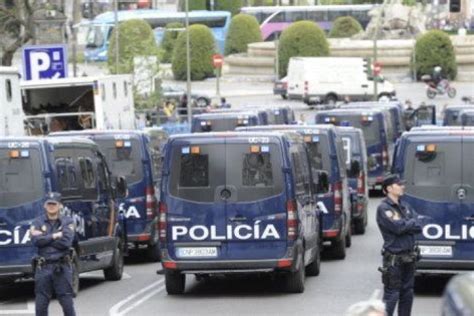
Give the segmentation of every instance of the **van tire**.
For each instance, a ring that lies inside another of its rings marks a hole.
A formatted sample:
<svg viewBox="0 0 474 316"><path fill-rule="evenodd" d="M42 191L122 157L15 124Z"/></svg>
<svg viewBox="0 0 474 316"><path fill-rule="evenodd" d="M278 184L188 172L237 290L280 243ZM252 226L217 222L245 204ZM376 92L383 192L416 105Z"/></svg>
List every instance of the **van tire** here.
<svg viewBox="0 0 474 316"><path fill-rule="evenodd" d="M72 283L73 297L77 297L78 294L80 289L79 267L78 261L76 256L74 256L73 259L71 266L72 270Z"/></svg>
<svg viewBox="0 0 474 316"><path fill-rule="evenodd" d="M321 254L320 251L319 246L316 250L316 254L314 260L305 268L305 272L307 276L318 276L320 273Z"/></svg>
<svg viewBox="0 0 474 316"><path fill-rule="evenodd" d="M289 97L285 94L281 94L281 98L285 100Z"/></svg>
<svg viewBox="0 0 474 316"><path fill-rule="evenodd" d="M365 234L366 229L366 225L365 216L363 218L359 218L354 220L354 230L355 234L361 234L361 235Z"/></svg>
<svg viewBox="0 0 474 316"><path fill-rule="evenodd" d="M385 93L381 93L381 95L380 93L377 99L379 101L385 101L385 100L387 97L389 101L391 98L389 94Z"/></svg>
<svg viewBox="0 0 474 316"><path fill-rule="evenodd" d="M299 264L297 270L293 272L289 272L285 277L285 288L286 292L291 293L303 293L305 288L304 284L305 278L304 259L302 254L299 254L298 257L297 261L299 261Z"/></svg>
<svg viewBox="0 0 474 316"><path fill-rule="evenodd" d="M347 230L345 238L346 240L346 247L349 248L351 247L352 243L352 227L350 224Z"/></svg>
<svg viewBox="0 0 474 316"><path fill-rule="evenodd" d="M120 242L115 249L111 266L103 270L105 279L108 281L117 281L122 279L122 277L124 266L124 260L122 248Z"/></svg>
<svg viewBox="0 0 474 316"><path fill-rule="evenodd" d="M179 295L184 293L185 287L185 275L178 272L170 271L165 271L165 280L166 290L169 295Z"/></svg>
<svg viewBox="0 0 474 316"><path fill-rule="evenodd" d="M330 253L333 258L336 259L342 260L345 259L346 255L346 240L345 236L340 236L342 237L338 240L334 241L332 247L331 245Z"/></svg>

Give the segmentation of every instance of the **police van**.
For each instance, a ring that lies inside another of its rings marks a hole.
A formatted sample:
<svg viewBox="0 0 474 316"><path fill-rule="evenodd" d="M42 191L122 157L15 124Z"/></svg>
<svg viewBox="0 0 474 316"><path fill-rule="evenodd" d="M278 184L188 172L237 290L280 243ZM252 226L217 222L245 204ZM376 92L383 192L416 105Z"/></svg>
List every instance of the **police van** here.
<svg viewBox="0 0 474 316"><path fill-rule="evenodd" d="M462 125L461 118L461 114L463 110L466 110L473 109L472 105L468 105L464 104L465 105L452 105L445 108L443 112L443 125L446 126L458 126Z"/></svg>
<svg viewBox="0 0 474 316"><path fill-rule="evenodd" d="M239 112L229 111L231 112L213 113L201 114L197 115L193 115L191 126L191 132L193 133L219 131L233 131L236 127L243 126L253 126L257 125L266 124L259 117L258 113L252 112Z"/></svg>
<svg viewBox="0 0 474 316"><path fill-rule="evenodd" d="M159 252L157 228L158 219L156 189L158 189L161 170L161 154L151 156L149 139L143 132L137 131L115 130L86 130L76 132L54 133L50 136L58 136L65 135L89 138L95 142L104 156L113 174L124 177L128 185L128 194L126 198L119 201L119 208L125 215L128 242L138 248L144 244L147 248L147 257L154 262L159 260Z"/></svg>
<svg viewBox="0 0 474 316"><path fill-rule="evenodd" d="M354 127L338 127L338 131L341 136L345 155L344 159L347 170L348 183L355 195L350 196L356 200L352 200L352 221L355 234L364 234L365 232L368 221L368 209L369 195L368 190L367 155L365 142L362 130Z"/></svg>
<svg viewBox="0 0 474 316"><path fill-rule="evenodd" d="M322 223L323 241L330 243L329 254L336 259L344 259L346 255L346 247L350 247L352 242L351 233L351 211L352 207L343 149L343 142L337 128L330 124L322 125L274 125L243 128L238 128L237 131L293 131L302 135L308 151L313 177L318 180L317 197L317 203L318 207L322 212Z"/></svg>
<svg viewBox="0 0 474 316"><path fill-rule="evenodd" d="M461 125L464 126L474 126L474 109L471 109L467 110L467 109L461 111L460 116Z"/></svg>
<svg viewBox="0 0 474 316"><path fill-rule="evenodd" d="M422 234L418 235L418 243L421 253L421 259L417 264L417 274L437 274L454 273L474 269L474 168L472 164L472 158L474 154L474 129L458 127L444 128L423 127L403 134L398 145L394 161L393 170L406 180L406 190L403 200L409 203L420 216L422 223Z"/></svg>
<svg viewBox="0 0 474 316"><path fill-rule="evenodd" d="M268 114L268 124L294 124L295 122L295 118L294 111L287 106L283 106L285 107L277 107L267 108L266 111Z"/></svg>
<svg viewBox="0 0 474 316"><path fill-rule="evenodd" d="M389 118L382 110L354 108L355 109L341 109L317 112L315 118L316 124L332 124L338 126L350 126L360 128L363 132L367 148L368 186L372 189L381 189L381 185L385 174L390 168L394 145L392 138L388 138L388 126Z"/></svg>
<svg viewBox="0 0 474 316"><path fill-rule="evenodd" d="M122 278L124 239L122 227L117 219L118 211L115 206L114 199L125 195L126 185L123 179L117 180L113 188L112 177L104 157L99 151L97 145L88 140L71 138L41 138L31 137L11 138L0 138L0 279L15 280L32 276L31 260L37 252L32 243L29 229L33 219L44 214L44 205L46 193L54 191L61 192L64 206L62 213L71 216L74 221L76 234L73 246L75 250L73 276L73 287L76 294L79 288L79 273L103 269L106 280L118 280Z"/></svg>
<svg viewBox="0 0 474 316"><path fill-rule="evenodd" d="M282 273L286 290L290 292L304 292L304 275L318 275L320 267L320 233L319 216L313 196L316 184L312 180L307 152L301 136L295 133L239 132L201 134L172 136L165 148L161 199L159 207L161 251L167 292L171 294L181 294L185 290L185 274L194 274L198 276L213 274L258 273Z"/></svg>

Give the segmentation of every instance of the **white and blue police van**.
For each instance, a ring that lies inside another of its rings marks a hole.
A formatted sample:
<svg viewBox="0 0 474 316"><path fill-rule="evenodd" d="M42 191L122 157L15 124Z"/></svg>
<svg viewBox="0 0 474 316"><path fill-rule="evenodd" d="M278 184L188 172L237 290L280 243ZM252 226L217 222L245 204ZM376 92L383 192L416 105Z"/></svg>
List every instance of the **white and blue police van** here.
<svg viewBox="0 0 474 316"><path fill-rule="evenodd" d="M422 224L422 233L417 236L417 243L420 250L421 259L417 264L417 275L436 274L453 274L474 269L474 167L471 160L474 155L474 129L466 127L432 127L427 126L413 129L403 134L396 148L392 170L406 180L406 191L402 199L412 206L417 213Z"/></svg>
<svg viewBox="0 0 474 316"><path fill-rule="evenodd" d="M123 272L123 255L124 237L114 198L125 196L126 182L121 178L114 184L104 156L100 153L96 144L89 140L74 138L8 137L0 139L0 280L11 281L32 277L33 273L31 262L36 253L36 248L31 244L30 227L33 220L44 214L45 195L49 192L61 192L63 207L61 214L71 216L75 224L75 238L73 244L73 287L76 294L79 289L79 274L88 271L103 270L106 280L120 280Z"/></svg>
<svg viewBox="0 0 474 316"><path fill-rule="evenodd" d="M312 181L309 158L302 137L295 133L259 132L228 132L224 133L205 133L172 136L166 146L165 150L159 209L160 240L162 265L164 269L166 287L168 294L182 294L185 289L185 274L200 276L257 273L282 274L284 288L289 292L303 292L305 275L318 275L320 270L321 230L317 208L313 193L317 184Z"/></svg>

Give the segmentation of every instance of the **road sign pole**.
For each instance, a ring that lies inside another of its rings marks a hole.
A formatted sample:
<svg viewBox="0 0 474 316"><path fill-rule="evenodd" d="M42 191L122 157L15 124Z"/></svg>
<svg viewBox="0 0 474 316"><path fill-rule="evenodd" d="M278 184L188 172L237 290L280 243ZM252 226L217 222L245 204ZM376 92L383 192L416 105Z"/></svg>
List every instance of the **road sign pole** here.
<svg viewBox="0 0 474 316"><path fill-rule="evenodd" d="M219 100L220 98L220 80L221 68L217 68L216 71L216 94L218 98Z"/></svg>

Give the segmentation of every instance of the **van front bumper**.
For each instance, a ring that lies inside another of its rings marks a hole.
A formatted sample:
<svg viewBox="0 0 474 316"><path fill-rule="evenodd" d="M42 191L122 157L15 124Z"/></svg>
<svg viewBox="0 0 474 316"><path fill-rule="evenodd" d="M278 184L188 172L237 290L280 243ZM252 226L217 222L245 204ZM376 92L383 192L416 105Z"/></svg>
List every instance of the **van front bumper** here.
<svg viewBox="0 0 474 316"><path fill-rule="evenodd" d="M455 274L463 272L467 272L470 270L474 270L474 260L447 260L425 259L421 259L416 265L416 274Z"/></svg>
<svg viewBox="0 0 474 316"><path fill-rule="evenodd" d="M17 279L31 276L33 274L31 265L10 265L8 266L0 266L0 279Z"/></svg>

